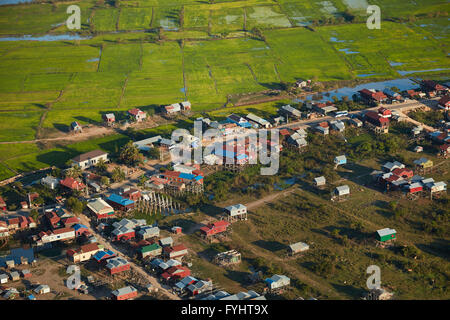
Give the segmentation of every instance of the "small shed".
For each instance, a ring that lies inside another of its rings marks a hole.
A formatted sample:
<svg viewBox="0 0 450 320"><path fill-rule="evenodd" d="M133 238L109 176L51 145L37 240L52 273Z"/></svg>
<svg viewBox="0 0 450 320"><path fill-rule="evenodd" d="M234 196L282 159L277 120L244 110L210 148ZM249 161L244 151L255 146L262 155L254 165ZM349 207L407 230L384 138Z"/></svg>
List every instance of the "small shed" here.
<svg viewBox="0 0 450 320"><path fill-rule="evenodd" d="M417 146L414 148L414 152L419 153L423 152L423 147L421 146Z"/></svg>
<svg viewBox="0 0 450 320"><path fill-rule="evenodd" d="M181 234L182 232L182 228L178 226L175 226L171 228L172 233L177 234Z"/></svg>
<svg viewBox="0 0 450 320"><path fill-rule="evenodd" d="M336 187L334 192L336 196L340 197L349 195L350 193L350 189L348 185L342 185L344 186L340 186Z"/></svg>
<svg viewBox="0 0 450 320"><path fill-rule="evenodd" d="M47 285L38 285L34 290L35 293L40 294L50 293L50 287Z"/></svg>
<svg viewBox="0 0 450 320"><path fill-rule="evenodd" d="M288 248L290 256L291 255L293 255L297 253L304 252L308 250L309 250L309 245L303 242L296 242L298 243L290 244Z"/></svg>
<svg viewBox="0 0 450 320"><path fill-rule="evenodd" d="M339 155L341 156L336 156L334 160L334 163L337 165L342 165L347 163L347 159L345 155Z"/></svg>
<svg viewBox="0 0 450 320"><path fill-rule="evenodd" d="M21 271L23 279L24 278L28 278L32 276L32 273L29 271L31 270L25 269Z"/></svg>
<svg viewBox="0 0 450 320"><path fill-rule="evenodd" d="M396 231L395 229L385 228L376 231L376 237L378 241L383 242L396 239Z"/></svg>
<svg viewBox="0 0 450 320"><path fill-rule="evenodd" d="M289 285L290 283L290 278L284 275L275 275L270 278L267 278L265 281L267 285L270 290L280 289L281 288Z"/></svg>
<svg viewBox="0 0 450 320"><path fill-rule="evenodd" d="M10 273L10 277L12 281L16 281L20 280L20 276L19 272L15 271L11 272Z"/></svg>
<svg viewBox="0 0 450 320"><path fill-rule="evenodd" d="M217 254L214 258L214 262L219 265L226 265L237 264L241 262L241 253L235 250L229 250L231 251L222 252Z"/></svg>
<svg viewBox="0 0 450 320"><path fill-rule="evenodd" d="M71 130L75 132L82 132L82 126L77 122L75 121L71 123Z"/></svg>
<svg viewBox="0 0 450 320"><path fill-rule="evenodd" d="M2 284L7 283L9 278L8 275L4 274L0 274L0 284Z"/></svg>
<svg viewBox="0 0 450 320"><path fill-rule="evenodd" d="M8 260L6 260L5 263L8 269L9 268L13 268L15 265L15 261L12 259Z"/></svg>
<svg viewBox="0 0 450 320"><path fill-rule="evenodd" d="M316 187L320 187L325 186L326 182L326 178L323 176L318 177L314 178L314 183Z"/></svg>

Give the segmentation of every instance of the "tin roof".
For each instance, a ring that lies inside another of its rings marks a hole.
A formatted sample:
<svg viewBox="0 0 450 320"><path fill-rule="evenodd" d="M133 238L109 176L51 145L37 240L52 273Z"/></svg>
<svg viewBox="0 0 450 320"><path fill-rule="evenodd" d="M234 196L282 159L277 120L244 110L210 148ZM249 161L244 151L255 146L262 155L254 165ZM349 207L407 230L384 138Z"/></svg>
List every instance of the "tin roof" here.
<svg viewBox="0 0 450 320"><path fill-rule="evenodd" d="M396 230L395 229L385 228L383 229L377 230L378 235L381 237L388 235L395 234L396 232Z"/></svg>

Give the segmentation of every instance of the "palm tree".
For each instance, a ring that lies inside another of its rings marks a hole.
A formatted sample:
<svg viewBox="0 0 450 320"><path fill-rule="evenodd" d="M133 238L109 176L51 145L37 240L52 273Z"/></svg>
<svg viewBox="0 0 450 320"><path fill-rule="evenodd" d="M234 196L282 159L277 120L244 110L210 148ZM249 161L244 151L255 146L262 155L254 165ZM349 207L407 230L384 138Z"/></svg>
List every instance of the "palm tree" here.
<svg viewBox="0 0 450 320"><path fill-rule="evenodd" d="M97 171L101 173L106 171L106 169L107 167L105 162L104 159L100 159L97 164L96 167Z"/></svg>
<svg viewBox="0 0 450 320"><path fill-rule="evenodd" d="M66 176L74 178L77 178L81 176L82 172L81 168L77 165L74 166L70 168L66 171Z"/></svg>

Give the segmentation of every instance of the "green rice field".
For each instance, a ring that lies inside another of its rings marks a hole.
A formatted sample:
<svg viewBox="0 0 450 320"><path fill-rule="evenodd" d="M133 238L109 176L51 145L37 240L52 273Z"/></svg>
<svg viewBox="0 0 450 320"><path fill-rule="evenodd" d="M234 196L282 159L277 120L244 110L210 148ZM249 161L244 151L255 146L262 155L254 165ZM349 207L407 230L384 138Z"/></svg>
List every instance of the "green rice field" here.
<svg viewBox="0 0 450 320"><path fill-rule="evenodd" d="M103 113L124 111L133 107L151 108L186 100L191 101L194 112L206 112L219 109L227 103L229 95L252 93L277 88L281 81L290 82L303 78L321 81L355 80L366 74L371 74L373 79L392 79L401 77L447 75L449 67L449 32L448 13L450 6L445 0L416 1L410 0L376 0L368 2L381 6L382 30L369 30L366 26L365 0L218 0L211 4L201 0L150 0L122 1L117 6L112 2L83 0L69 2L81 7L81 29L77 32L88 39L49 41L15 41L5 38L52 36L70 34L65 24L67 2L57 2L0 6L0 142L14 142L34 140L38 132L59 132L75 120L83 124L100 122ZM9 168L20 171L44 166L45 162L35 159L40 147L31 143L34 152L27 152L29 165L18 164L17 144L0 145L11 152L1 160L8 167L0 166L0 179L14 174ZM263 38L252 37L252 32L256 28L263 34ZM354 16L354 21L343 21L343 17L350 14Z"/></svg>

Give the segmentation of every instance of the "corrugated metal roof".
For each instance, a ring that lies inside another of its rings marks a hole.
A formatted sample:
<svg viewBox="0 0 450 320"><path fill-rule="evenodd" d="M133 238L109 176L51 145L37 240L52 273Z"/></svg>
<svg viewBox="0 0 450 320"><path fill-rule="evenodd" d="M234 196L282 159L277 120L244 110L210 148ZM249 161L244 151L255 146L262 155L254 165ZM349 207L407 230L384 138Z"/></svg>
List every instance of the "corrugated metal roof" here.
<svg viewBox="0 0 450 320"><path fill-rule="evenodd" d="M396 230L395 229L385 228L383 229L377 230L378 235L381 237L388 235L390 235L396 233Z"/></svg>

